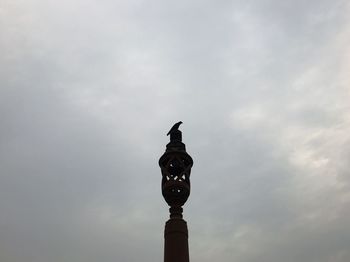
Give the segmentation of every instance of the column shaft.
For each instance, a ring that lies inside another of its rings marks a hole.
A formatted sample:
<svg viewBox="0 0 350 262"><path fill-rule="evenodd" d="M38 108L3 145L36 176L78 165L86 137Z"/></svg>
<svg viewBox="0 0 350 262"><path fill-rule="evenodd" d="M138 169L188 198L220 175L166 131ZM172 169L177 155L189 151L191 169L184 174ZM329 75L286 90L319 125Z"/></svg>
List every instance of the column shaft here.
<svg viewBox="0 0 350 262"><path fill-rule="evenodd" d="M164 253L164 262L189 262L188 234L187 224L186 221L181 218L171 218L166 222L165 227L164 236L165 240Z"/></svg>

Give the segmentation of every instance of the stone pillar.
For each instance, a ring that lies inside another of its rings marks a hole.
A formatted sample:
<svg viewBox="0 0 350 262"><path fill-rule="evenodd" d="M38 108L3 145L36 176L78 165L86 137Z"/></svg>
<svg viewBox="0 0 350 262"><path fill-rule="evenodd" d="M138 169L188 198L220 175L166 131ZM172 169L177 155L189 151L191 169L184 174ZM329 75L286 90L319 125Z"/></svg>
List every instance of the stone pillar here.
<svg viewBox="0 0 350 262"><path fill-rule="evenodd" d="M170 142L166 145L166 150L159 160L159 166L161 167L162 177L162 195L170 207L170 219L165 223L164 240L164 262L189 262L188 233L187 224L182 215L183 210L182 207L187 200L190 194L190 174L193 163L191 156L186 151L185 144L182 143L182 135L180 130L175 130L170 133Z"/></svg>
<svg viewBox="0 0 350 262"><path fill-rule="evenodd" d="M181 214L176 214L172 213L169 220L165 223L164 240L164 262L189 262L188 234L187 224L185 220L184 221ZM170 208L170 213L173 209L175 208ZM178 207L182 211L182 207Z"/></svg>

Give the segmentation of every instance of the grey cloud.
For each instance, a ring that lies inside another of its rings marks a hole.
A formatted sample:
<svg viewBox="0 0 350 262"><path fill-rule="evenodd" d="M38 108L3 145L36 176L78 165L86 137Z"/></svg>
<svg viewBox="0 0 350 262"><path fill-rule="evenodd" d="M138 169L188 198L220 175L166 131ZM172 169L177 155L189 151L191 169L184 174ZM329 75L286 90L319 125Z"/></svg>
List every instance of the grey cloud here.
<svg viewBox="0 0 350 262"><path fill-rule="evenodd" d="M156 163L168 140L165 134L173 122L181 120L184 140L195 161L192 173L192 192L184 213L190 232L191 261L327 261L344 262L349 260L348 244L349 169L348 161L349 127L347 59L349 32L347 24L348 5L343 1L304 2L300 1L182 1L178 2L110 1L82 1L53 3L37 0L28 2L18 1L5 1L2 19L0 113L2 123L0 127L0 260L5 262L36 261L153 261L162 259L163 227L168 214L160 192L160 171Z"/></svg>

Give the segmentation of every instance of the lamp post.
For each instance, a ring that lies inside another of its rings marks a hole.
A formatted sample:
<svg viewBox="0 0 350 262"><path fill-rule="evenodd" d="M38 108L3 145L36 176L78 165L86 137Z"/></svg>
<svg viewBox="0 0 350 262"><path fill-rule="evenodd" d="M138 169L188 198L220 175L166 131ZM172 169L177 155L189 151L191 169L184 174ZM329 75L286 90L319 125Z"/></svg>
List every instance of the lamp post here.
<svg viewBox="0 0 350 262"><path fill-rule="evenodd" d="M193 163L191 156L186 151L185 145L182 141L182 135L181 131L177 129L180 124L173 130L174 126L169 132L170 136L170 141L166 146L166 150L159 160L159 165L161 169L162 177L161 187L162 189L162 194L165 200L170 207L170 219L166 222L164 234L164 262L189 262L188 235L188 231L186 222L183 218L182 213L182 207L187 200L190 194L190 174Z"/></svg>

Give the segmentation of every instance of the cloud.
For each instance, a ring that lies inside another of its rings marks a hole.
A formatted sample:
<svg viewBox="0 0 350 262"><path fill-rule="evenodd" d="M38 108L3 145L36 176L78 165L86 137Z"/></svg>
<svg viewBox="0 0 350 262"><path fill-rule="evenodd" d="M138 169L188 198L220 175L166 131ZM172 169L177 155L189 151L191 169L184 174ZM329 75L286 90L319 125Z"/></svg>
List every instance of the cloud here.
<svg viewBox="0 0 350 262"><path fill-rule="evenodd" d="M167 207L160 193L160 172L157 162L168 141L165 134L174 122L182 120L183 139L194 161L191 179L192 193L183 211L190 230L190 255L192 261L317 261L346 262L350 257L348 250L349 170L349 49L348 4L344 1L216 1L182 1L178 2L112 1L23 1L4 1L1 10L1 37L0 140L0 260L5 262L36 261L160 261L163 255L163 227L168 215Z"/></svg>

